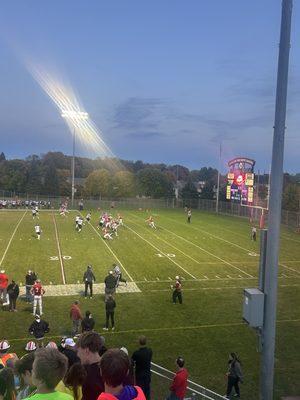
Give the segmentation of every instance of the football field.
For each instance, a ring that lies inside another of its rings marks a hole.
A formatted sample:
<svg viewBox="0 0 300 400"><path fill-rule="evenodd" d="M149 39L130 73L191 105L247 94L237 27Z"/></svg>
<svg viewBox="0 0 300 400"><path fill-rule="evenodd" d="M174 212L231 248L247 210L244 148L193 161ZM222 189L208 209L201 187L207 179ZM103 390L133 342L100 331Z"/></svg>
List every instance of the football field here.
<svg viewBox="0 0 300 400"><path fill-rule="evenodd" d="M92 210L91 224L86 222L79 234L75 229L75 216L79 213L73 210L64 218L56 211L41 211L38 221L42 230L41 241L37 240L34 233L34 222L30 210L8 211L0 210L0 259L1 269L5 269L10 278L23 285L26 272L30 269L35 271L46 287L46 295L44 299L44 317L50 324L50 335L57 341L60 336L70 333L71 325L69 314L70 303L81 296L83 274L88 264L92 264L96 280L96 295L92 300L81 297L80 305L83 312L89 309L94 315L97 330L102 332L104 321L103 288L102 283L113 263L119 264L128 283L127 287L122 286L116 297L116 331L104 334L108 346L125 346L131 351L137 347L137 338L142 333L146 335L153 350L155 362L173 370L175 357L183 355L193 380L220 393L225 393L225 375L228 353L234 351L240 355L245 375L245 382L242 388L243 398L253 400L258 398L259 357L256 334L242 322L242 300L243 288L257 287L259 252L259 234L256 243L250 240L250 223L244 219L193 211L191 223L187 223L184 210L151 210L157 230L150 228L145 221L151 213L137 210L121 211L125 225L118 228L118 237L105 241L97 227L100 212ZM280 259L276 367L276 396L300 393L299 375L300 371L299 351L300 347L300 236L282 227ZM0 336L11 340L12 347L20 354L28 336L28 328L32 319L31 308L19 298L17 313L1 312ZM177 274L183 279L183 305L172 305L170 286ZM157 399L162 399L167 394L168 382L155 378L153 383Z"/></svg>

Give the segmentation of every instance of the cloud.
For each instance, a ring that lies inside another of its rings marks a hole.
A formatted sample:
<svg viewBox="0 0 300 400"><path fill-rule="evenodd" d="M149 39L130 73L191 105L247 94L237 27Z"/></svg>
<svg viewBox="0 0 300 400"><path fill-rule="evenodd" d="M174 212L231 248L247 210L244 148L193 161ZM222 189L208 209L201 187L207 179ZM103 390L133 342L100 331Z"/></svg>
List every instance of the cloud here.
<svg viewBox="0 0 300 400"><path fill-rule="evenodd" d="M128 133L126 136L127 138L141 140L145 140L161 138L167 136L165 133L153 131L154 132L149 131L147 132L140 132Z"/></svg>
<svg viewBox="0 0 300 400"><path fill-rule="evenodd" d="M113 116L114 128L120 128L130 130L140 130L149 129L154 130L158 127L159 123L159 116L157 115L160 111L160 107L164 104L164 100L157 98L149 98L131 97L116 107Z"/></svg>

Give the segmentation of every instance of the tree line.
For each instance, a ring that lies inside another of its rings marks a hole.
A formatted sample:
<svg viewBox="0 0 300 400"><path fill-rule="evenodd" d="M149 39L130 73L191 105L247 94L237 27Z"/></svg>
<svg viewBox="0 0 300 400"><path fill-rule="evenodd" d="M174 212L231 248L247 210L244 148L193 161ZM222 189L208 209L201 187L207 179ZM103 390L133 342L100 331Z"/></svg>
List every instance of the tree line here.
<svg viewBox="0 0 300 400"><path fill-rule="evenodd" d="M99 158L93 159L82 157L75 157L76 197L111 198L121 198L137 196L145 196L155 198L172 198L178 193L179 197L186 199L196 198L215 199L218 171L210 167L203 167L198 170L191 170L181 165L167 165L163 163L155 164L145 163L140 160L136 161L120 160L107 158L103 159ZM3 152L0 155L0 190L16 193L52 196L71 196L71 180L70 175L71 157L60 152L49 152L40 156L32 154L24 159L15 159L7 160ZM284 179L283 208L293 211L299 211L300 195L300 174L293 175L285 174ZM260 175L258 187L259 191L259 197L262 201L268 196L267 188L268 174ZM221 176L220 183L220 200L225 200L226 192L226 176ZM112 166L117 163L121 167L116 171Z"/></svg>

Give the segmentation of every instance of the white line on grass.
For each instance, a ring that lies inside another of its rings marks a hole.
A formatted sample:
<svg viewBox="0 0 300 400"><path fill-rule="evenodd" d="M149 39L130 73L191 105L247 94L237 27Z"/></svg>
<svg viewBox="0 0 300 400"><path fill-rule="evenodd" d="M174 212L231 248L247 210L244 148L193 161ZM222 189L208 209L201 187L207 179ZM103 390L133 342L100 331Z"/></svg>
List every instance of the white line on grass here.
<svg viewBox="0 0 300 400"><path fill-rule="evenodd" d="M6 255L11 243L18 228L21 223L27 212L27 210L26 210L18 222L13 232L11 237L5 250L0 262L0 266L1 266L4 259Z"/></svg>
<svg viewBox="0 0 300 400"><path fill-rule="evenodd" d="M63 261L61 251L59 240L58 232L57 227L54 211L52 215L55 231L56 242L57 244L58 252L61 268L61 272L63 284L65 285L66 283L65 273Z"/></svg>
<svg viewBox="0 0 300 400"><path fill-rule="evenodd" d="M89 225L95 232L100 238L111 253L118 262L122 268L124 270L131 281L134 281L132 277L126 269L122 263L117 256L106 242L102 237L95 227L89 222L88 223Z"/></svg>
<svg viewBox="0 0 300 400"><path fill-rule="evenodd" d="M154 248L159 252L165 255L166 259L167 258L177 266L181 269L188 275L195 279L195 280L197 279L195 276L190 273L184 268L174 260L166 254L163 252L157 247L151 243L151 242L144 238L138 233L127 225L124 224L125 228L126 227L147 243Z"/></svg>

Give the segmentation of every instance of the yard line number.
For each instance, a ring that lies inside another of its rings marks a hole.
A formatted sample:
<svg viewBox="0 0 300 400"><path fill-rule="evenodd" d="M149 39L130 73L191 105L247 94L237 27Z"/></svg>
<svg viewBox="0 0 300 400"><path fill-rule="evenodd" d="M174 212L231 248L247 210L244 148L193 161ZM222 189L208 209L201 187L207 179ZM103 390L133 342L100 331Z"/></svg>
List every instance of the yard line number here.
<svg viewBox="0 0 300 400"><path fill-rule="evenodd" d="M57 256L51 256L50 259L52 261L58 261L59 259L59 257ZM70 256L64 255L66 256L62 256L62 258L65 260L69 260L73 258Z"/></svg>
<svg viewBox="0 0 300 400"><path fill-rule="evenodd" d="M161 258L164 257L175 258L176 256L175 254L171 253L162 254L160 253L156 253L157 256Z"/></svg>

